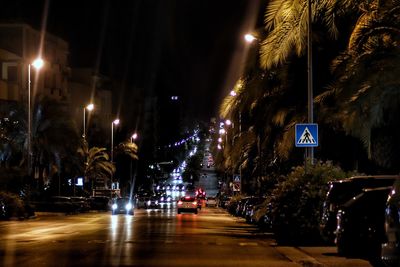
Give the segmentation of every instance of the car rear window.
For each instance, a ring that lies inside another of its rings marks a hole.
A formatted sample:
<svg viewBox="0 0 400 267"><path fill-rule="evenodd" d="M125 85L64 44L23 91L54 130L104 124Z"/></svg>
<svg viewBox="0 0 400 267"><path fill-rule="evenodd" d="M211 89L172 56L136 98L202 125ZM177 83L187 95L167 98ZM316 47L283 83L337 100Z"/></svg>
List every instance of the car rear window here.
<svg viewBox="0 0 400 267"><path fill-rule="evenodd" d="M180 201L191 202L192 202L196 200L194 197L185 197L180 199L182 200Z"/></svg>

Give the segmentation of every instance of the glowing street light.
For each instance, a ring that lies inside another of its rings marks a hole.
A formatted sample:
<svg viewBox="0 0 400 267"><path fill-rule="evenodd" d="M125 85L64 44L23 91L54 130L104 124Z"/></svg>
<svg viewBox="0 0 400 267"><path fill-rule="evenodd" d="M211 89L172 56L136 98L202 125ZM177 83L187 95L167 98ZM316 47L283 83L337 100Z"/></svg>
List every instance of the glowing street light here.
<svg viewBox="0 0 400 267"><path fill-rule="evenodd" d="M218 143L221 143L222 142L222 138L220 136L218 139Z"/></svg>
<svg viewBox="0 0 400 267"><path fill-rule="evenodd" d="M245 34L244 38L247 43L251 43L255 40L257 39L254 35L250 34Z"/></svg>
<svg viewBox="0 0 400 267"><path fill-rule="evenodd" d="M32 65L38 72L44 65L44 61L40 58L36 58L32 63L28 64L28 165L28 175L32 174L31 173L32 157L32 144L31 146L32 140L32 128L31 115L32 117L31 110L31 69Z"/></svg>
<svg viewBox="0 0 400 267"><path fill-rule="evenodd" d="M85 107L83 109L83 132L82 136L85 141L86 139L86 111L87 109L89 113L90 112L94 109L94 104L90 103L92 104L89 104Z"/></svg>
<svg viewBox="0 0 400 267"><path fill-rule="evenodd" d="M225 124L229 126L232 125L232 121L228 119L225 121Z"/></svg>
<svg viewBox="0 0 400 267"><path fill-rule="evenodd" d="M131 137L131 141L133 144L133 140L136 140L138 136L137 132L136 134L135 132Z"/></svg>
<svg viewBox="0 0 400 267"><path fill-rule="evenodd" d="M231 96L235 96L238 94L233 90L231 90L230 93Z"/></svg>

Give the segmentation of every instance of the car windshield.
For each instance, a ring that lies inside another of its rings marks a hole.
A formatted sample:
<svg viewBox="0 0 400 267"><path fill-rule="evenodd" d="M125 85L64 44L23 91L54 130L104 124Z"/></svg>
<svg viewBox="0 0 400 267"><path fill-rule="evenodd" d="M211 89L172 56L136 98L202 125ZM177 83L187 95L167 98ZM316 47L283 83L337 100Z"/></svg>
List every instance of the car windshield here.
<svg viewBox="0 0 400 267"><path fill-rule="evenodd" d="M120 205L132 202L128 199L126 198L120 198L116 200L116 203Z"/></svg>

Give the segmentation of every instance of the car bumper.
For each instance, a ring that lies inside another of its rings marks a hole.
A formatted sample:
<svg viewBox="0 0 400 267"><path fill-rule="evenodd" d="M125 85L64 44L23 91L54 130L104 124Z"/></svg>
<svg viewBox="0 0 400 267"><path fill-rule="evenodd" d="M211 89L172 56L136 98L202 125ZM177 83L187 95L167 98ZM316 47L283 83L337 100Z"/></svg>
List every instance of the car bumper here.
<svg viewBox="0 0 400 267"><path fill-rule="evenodd" d="M389 266L399 266L400 264L400 245L399 243L391 242L387 242L389 243L384 243L382 246L382 254L381 258L384 263Z"/></svg>

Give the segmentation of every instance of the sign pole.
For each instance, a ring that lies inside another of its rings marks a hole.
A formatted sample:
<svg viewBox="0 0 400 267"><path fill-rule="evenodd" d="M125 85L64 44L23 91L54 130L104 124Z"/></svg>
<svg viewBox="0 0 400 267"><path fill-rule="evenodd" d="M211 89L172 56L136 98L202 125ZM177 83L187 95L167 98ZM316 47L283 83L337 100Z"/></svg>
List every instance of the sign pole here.
<svg viewBox="0 0 400 267"><path fill-rule="evenodd" d="M312 25L311 27L312 21L312 13L311 0L307 0L308 14L308 31L307 40L308 58L307 62L308 68L308 123L313 123L313 76L312 53ZM307 165L307 160L311 162L310 163L312 166L314 163L314 151L313 147L309 147L307 148L308 154L306 158L306 163Z"/></svg>

